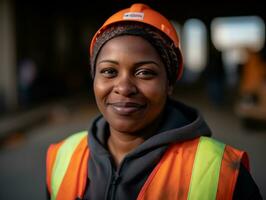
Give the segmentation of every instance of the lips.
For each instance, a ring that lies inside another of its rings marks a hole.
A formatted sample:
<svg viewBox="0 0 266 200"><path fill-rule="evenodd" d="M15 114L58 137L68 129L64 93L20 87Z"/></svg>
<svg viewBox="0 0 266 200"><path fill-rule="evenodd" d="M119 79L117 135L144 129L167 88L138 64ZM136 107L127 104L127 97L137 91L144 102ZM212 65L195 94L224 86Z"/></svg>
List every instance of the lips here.
<svg viewBox="0 0 266 200"><path fill-rule="evenodd" d="M111 107L114 112L119 115L126 116L131 115L144 109L146 105L144 104L133 102L116 102L112 103L108 103L107 105Z"/></svg>

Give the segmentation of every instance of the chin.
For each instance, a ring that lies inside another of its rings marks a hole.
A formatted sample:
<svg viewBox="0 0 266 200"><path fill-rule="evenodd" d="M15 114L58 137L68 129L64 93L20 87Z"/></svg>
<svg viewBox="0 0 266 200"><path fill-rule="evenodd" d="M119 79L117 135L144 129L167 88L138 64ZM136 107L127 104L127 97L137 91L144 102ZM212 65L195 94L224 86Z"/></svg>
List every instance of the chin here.
<svg viewBox="0 0 266 200"><path fill-rule="evenodd" d="M109 124L112 128L113 129L119 132L128 133L132 133L137 132L142 129L142 127L139 121L137 122L138 121L126 120L119 120L115 122L109 122Z"/></svg>

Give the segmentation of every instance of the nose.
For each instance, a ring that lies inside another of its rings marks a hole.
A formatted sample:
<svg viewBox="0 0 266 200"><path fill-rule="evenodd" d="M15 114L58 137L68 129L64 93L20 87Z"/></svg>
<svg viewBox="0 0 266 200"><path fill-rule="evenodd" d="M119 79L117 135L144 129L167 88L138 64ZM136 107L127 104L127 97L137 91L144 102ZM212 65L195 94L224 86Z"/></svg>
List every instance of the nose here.
<svg viewBox="0 0 266 200"><path fill-rule="evenodd" d="M124 96L129 97L133 95L137 94L138 90L136 85L134 81L128 76L124 75L126 76L117 77L117 80L114 87L114 92L117 94Z"/></svg>

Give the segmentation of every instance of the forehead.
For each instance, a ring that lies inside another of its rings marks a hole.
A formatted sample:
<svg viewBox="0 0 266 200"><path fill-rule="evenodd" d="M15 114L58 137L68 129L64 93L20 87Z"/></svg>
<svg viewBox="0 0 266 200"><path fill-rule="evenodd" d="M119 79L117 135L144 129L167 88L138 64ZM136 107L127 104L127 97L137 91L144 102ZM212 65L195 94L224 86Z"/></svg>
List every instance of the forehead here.
<svg viewBox="0 0 266 200"><path fill-rule="evenodd" d="M103 57L108 57L118 55L126 54L132 58L137 57L150 57L154 59L161 59L157 51L153 45L149 42L143 38L139 36L125 35L121 36L119 36L114 38L110 40L105 44L104 44L99 53L98 58L97 60Z"/></svg>

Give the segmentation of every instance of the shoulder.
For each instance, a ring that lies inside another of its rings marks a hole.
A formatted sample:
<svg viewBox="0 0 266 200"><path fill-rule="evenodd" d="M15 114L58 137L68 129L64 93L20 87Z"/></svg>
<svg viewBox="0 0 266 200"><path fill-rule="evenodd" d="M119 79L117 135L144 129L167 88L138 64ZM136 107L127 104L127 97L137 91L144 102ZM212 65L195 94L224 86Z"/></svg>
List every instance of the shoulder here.
<svg viewBox="0 0 266 200"><path fill-rule="evenodd" d="M205 136L201 136L199 139L199 145L201 145L205 148L209 148L213 150L220 148L225 148L226 144L224 144L224 143L217 140L213 138Z"/></svg>
<svg viewBox="0 0 266 200"><path fill-rule="evenodd" d="M70 135L58 142L56 142L50 145L56 145L67 142L73 142L81 139L87 136L88 135L88 131L79 131L81 132L77 132Z"/></svg>
<svg viewBox="0 0 266 200"><path fill-rule="evenodd" d="M216 139L210 137L202 136L199 139L199 145L203 146L203 148L207 148L214 151L218 149L219 149L225 152L230 152L232 153L241 155L245 153L245 151L239 149L232 146L228 144L226 144Z"/></svg>
<svg viewBox="0 0 266 200"><path fill-rule="evenodd" d="M80 150L86 150L87 146L87 140L88 132L86 131L82 131L71 135L65 139L57 143L52 144L48 147L46 156L47 168L51 168L56 160L58 160L60 157L65 159L67 156L70 159L73 154L77 148Z"/></svg>
<svg viewBox="0 0 266 200"><path fill-rule="evenodd" d="M88 135L88 131L82 131L75 133L69 136L65 139L65 141L69 141L70 139L70 141L74 140L78 140L83 138L87 136Z"/></svg>
<svg viewBox="0 0 266 200"><path fill-rule="evenodd" d="M82 131L75 133L60 141L56 143L51 144L48 148L48 150L47 154L56 154L58 150L63 148L64 149L73 149L83 140L87 140L84 138L87 138L88 134L88 132L86 131Z"/></svg>
<svg viewBox="0 0 266 200"><path fill-rule="evenodd" d="M234 147L228 144L224 144L224 143L212 138L208 137L201 137L200 140L200 145L203 145L202 149L208 149L209 151L218 152L216 151L222 152L224 162L231 163L231 164L234 163L234 165L238 165L238 169L240 165L241 162L249 171L249 159L247 153L244 151Z"/></svg>

